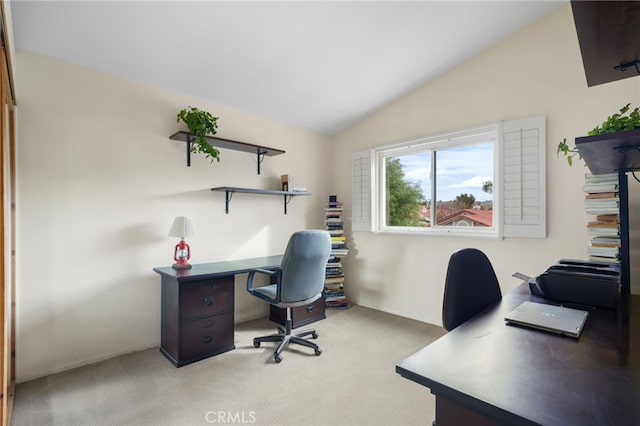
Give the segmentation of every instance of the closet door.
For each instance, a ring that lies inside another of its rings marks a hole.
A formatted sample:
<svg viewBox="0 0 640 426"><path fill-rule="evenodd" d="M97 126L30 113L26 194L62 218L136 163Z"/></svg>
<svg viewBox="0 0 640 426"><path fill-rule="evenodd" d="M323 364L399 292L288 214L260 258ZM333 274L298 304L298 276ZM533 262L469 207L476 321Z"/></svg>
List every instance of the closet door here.
<svg viewBox="0 0 640 426"><path fill-rule="evenodd" d="M15 317L14 313L15 301L15 184L15 165L13 130L13 104L7 95L8 90L2 89L2 112L1 116L2 128L2 197L2 264L3 276L2 282L4 299L3 304L4 311L2 317L4 336L2 340L3 371L2 378L3 391L2 416L2 426L9 424L15 386ZM3 87L6 87L6 81L3 75Z"/></svg>
<svg viewBox="0 0 640 426"><path fill-rule="evenodd" d="M0 178L0 198L1 202L0 215L0 384L1 388L0 397L0 424L4 426L10 424L11 411L15 386L15 321L14 317L15 297L15 166L14 112L13 99L10 82L9 69L7 61L10 60L3 47L0 56ZM4 24L4 8L2 12Z"/></svg>

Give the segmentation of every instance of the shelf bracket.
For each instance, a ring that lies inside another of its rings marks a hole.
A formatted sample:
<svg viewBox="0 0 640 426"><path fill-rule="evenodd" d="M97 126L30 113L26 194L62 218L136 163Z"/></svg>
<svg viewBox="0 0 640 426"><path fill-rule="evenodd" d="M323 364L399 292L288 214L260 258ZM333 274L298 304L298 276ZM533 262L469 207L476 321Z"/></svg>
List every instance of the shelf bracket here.
<svg viewBox="0 0 640 426"><path fill-rule="evenodd" d="M234 192L234 191L225 190L225 213L228 214L229 212L229 204L233 196Z"/></svg>
<svg viewBox="0 0 640 426"><path fill-rule="evenodd" d="M256 147L257 161L257 174L260 175L261 169L260 167L263 160L267 151L263 150L261 151L260 147Z"/></svg>
<svg viewBox="0 0 640 426"><path fill-rule="evenodd" d="M636 151L640 152L640 145L628 145L626 146L621 146L613 147L613 149L617 151L621 154L625 154L632 151Z"/></svg>
<svg viewBox="0 0 640 426"><path fill-rule="evenodd" d="M286 216L287 212L287 206L293 197L292 195L286 195L285 193L284 198L284 213Z"/></svg>
<svg viewBox="0 0 640 426"><path fill-rule="evenodd" d="M622 72L623 72L632 67L635 67L636 71L640 76L640 69L639 64L640 66L640 60L635 60L635 61L624 63L621 64L613 67L613 68Z"/></svg>
<svg viewBox="0 0 640 426"><path fill-rule="evenodd" d="M186 146L187 146L186 150L186 154L187 166L190 167L191 165L191 151L194 139L190 135L188 138L187 136Z"/></svg>

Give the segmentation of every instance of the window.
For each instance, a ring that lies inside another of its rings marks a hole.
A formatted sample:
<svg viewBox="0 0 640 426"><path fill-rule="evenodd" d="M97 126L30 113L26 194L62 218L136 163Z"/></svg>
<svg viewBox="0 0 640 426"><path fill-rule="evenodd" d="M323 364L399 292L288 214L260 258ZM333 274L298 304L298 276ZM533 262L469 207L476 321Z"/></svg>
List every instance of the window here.
<svg viewBox="0 0 640 426"><path fill-rule="evenodd" d="M544 237L546 232L544 179L545 171L545 139L544 117L512 121L484 127L353 153L353 185L352 222L354 231L399 232L506 237Z"/></svg>
<svg viewBox="0 0 640 426"><path fill-rule="evenodd" d="M378 217L377 230L393 232L401 231L420 232L454 232L496 234L493 205L493 183L496 179L494 167L494 158L497 153L498 126L420 140L375 150L378 190L376 194Z"/></svg>

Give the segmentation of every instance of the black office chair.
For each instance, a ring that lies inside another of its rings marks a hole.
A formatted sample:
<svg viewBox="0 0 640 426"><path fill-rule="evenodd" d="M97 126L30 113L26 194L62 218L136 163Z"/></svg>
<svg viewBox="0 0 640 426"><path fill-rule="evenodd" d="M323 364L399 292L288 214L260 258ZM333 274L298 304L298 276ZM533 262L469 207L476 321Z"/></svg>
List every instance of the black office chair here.
<svg viewBox="0 0 640 426"><path fill-rule="evenodd" d="M442 318L444 328L448 331L452 330L495 303L501 300L502 296L498 281L490 261L482 251L472 248L466 248L457 251L452 254L449 261L445 284Z"/></svg>
<svg viewBox="0 0 640 426"><path fill-rule="evenodd" d="M277 363L282 361L281 353L291 342L313 348L317 357L322 353L321 349L314 343L303 338L310 335L314 340L319 336L315 330L307 330L292 334L291 308L310 304L321 297L325 280L326 266L331 250L331 239L328 231L318 230L298 231L291 236L287 246L279 269L273 271L261 269L250 270L247 280L247 291L253 295L271 304L281 308L286 308L286 319L284 328L278 326L278 334L254 338L254 347L260 347L260 342L280 342L274 354L274 358ZM275 279L275 283L260 287L253 287L253 280L256 273L266 274Z"/></svg>

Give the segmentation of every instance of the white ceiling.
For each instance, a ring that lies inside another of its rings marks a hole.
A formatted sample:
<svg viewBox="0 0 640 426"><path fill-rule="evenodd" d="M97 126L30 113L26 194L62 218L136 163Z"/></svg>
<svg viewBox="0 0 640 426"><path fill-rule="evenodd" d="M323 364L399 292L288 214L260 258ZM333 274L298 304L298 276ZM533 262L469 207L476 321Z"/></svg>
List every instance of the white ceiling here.
<svg viewBox="0 0 640 426"><path fill-rule="evenodd" d="M28 50L137 81L177 91L331 136L372 112L436 77L563 5L567 1L447 1L308 2L134 1L41 1L12 0L11 5L16 48Z"/></svg>

